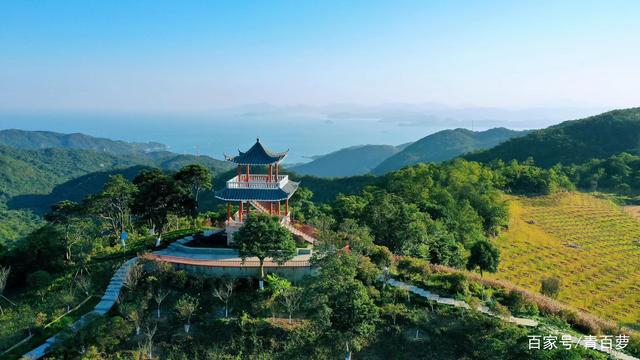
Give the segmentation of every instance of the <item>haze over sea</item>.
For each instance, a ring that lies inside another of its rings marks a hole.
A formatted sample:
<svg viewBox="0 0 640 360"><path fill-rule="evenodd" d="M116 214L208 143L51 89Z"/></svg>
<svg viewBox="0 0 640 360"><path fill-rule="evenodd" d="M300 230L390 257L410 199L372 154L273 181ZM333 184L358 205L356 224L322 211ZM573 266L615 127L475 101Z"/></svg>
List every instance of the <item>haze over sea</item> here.
<svg viewBox="0 0 640 360"><path fill-rule="evenodd" d="M565 120L596 114L604 109L583 108L567 109L532 109L515 111L483 108L447 109L442 108L427 110L408 105L389 108L368 108L340 107L329 110L303 107L282 109L248 106L243 108L203 115L141 115L105 114L97 115L71 113L25 114L0 113L0 129L44 130L65 133L80 133L117 140L144 142L153 141L167 145L170 151L178 153L205 154L221 160L224 152L234 155L238 148L245 151L259 136L264 144L276 151L291 149L286 163L295 163L309 161L309 157L328 153L346 147L365 144L384 144L397 145L417 140L436 131L459 127L480 130L501 126L513 129L525 129L540 128Z"/></svg>

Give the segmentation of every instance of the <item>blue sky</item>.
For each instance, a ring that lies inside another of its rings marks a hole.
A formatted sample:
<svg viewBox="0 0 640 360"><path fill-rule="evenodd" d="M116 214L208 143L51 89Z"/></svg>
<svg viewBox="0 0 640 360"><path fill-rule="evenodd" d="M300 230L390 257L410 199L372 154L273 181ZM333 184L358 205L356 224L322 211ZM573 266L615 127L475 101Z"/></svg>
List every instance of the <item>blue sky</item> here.
<svg viewBox="0 0 640 360"><path fill-rule="evenodd" d="M572 106L581 107L627 107L640 105L640 1L224 1L0 1L0 111L196 112L251 103L270 103L275 105L353 103L371 105L390 103L438 103L456 106L481 106L511 108Z"/></svg>

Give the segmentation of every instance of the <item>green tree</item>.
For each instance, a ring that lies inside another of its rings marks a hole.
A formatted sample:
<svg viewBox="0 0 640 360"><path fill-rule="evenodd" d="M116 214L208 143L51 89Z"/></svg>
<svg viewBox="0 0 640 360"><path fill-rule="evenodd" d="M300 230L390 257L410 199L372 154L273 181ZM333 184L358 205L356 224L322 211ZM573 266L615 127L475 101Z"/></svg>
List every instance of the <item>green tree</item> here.
<svg viewBox="0 0 640 360"><path fill-rule="evenodd" d="M350 250L363 254L369 254L374 247L373 238L368 228L364 226L360 226L355 220L347 218L339 225L337 231L329 230L322 231L319 235L318 240L317 247L326 248L327 251L332 251L349 246Z"/></svg>
<svg viewBox="0 0 640 360"><path fill-rule="evenodd" d="M137 191L137 187L126 179L121 175L114 175L109 177L103 188L99 193L88 197L87 201L89 212L98 217L104 228L109 229L118 242L122 233L125 230L130 218L131 208L132 203Z"/></svg>
<svg viewBox="0 0 640 360"><path fill-rule="evenodd" d="M467 269L472 270L479 268L481 276L483 276L483 271L496 272L499 264L499 250L490 242L486 240L479 240L471 248L470 255L467 264Z"/></svg>
<svg viewBox="0 0 640 360"><path fill-rule="evenodd" d="M234 235L234 240L239 251L241 258L244 260L248 257L256 256L259 260L260 268L260 282L261 288L263 287L264 273L264 259L269 257L279 264L283 264L294 257L296 253L296 245L290 232L280 225L277 218L264 214L252 214L245 223Z"/></svg>
<svg viewBox="0 0 640 360"><path fill-rule="evenodd" d="M212 176L210 170L203 166L198 164L192 164L184 167L173 176L179 184L185 187L189 190L194 201L195 210L193 216L194 227L196 225L198 202L200 193L205 190L212 189Z"/></svg>
<svg viewBox="0 0 640 360"><path fill-rule="evenodd" d="M62 245L65 251L65 261L68 262L71 260L73 246L87 239L87 234L90 224L83 215L83 209L81 205L72 201L64 200L53 205L50 213L45 216L45 219L61 229L61 237Z"/></svg>
<svg viewBox="0 0 640 360"><path fill-rule="evenodd" d="M28 275L27 280L28 285L32 288L36 290L36 291L42 300L46 292L47 287L51 282L51 278L50 274L46 271L42 270L38 270Z"/></svg>
<svg viewBox="0 0 640 360"><path fill-rule="evenodd" d="M189 334L191 324L191 320L193 315L197 310L199 305L199 300L191 295L185 294L177 301L176 306L176 310L180 316L186 320L185 328L185 332Z"/></svg>
<svg viewBox="0 0 640 360"><path fill-rule="evenodd" d="M194 201L183 187L179 186L174 179L166 175L158 169L143 170L132 182L137 186L139 190L134 200L132 210L145 220L150 222L157 233L158 242L161 238L162 234L166 229L169 214L182 215L193 215L194 207Z"/></svg>
<svg viewBox="0 0 640 360"><path fill-rule="evenodd" d="M359 257L355 254L340 251L338 252L322 254L317 260L320 267L320 273L313 281L308 290L314 321L330 339L331 343L336 345L339 350L345 345L348 352L362 348L376 331L376 324L379 318L379 310L369 295L365 286L356 279L356 270Z"/></svg>
<svg viewBox="0 0 640 360"><path fill-rule="evenodd" d="M10 272L10 267L6 267L0 266L0 300L4 299L12 304L13 304L10 300L3 295L8 279ZM0 302L0 314L4 313L3 309Z"/></svg>
<svg viewBox="0 0 640 360"><path fill-rule="evenodd" d="M332 205L333 215L337 222L342 222L346 219L361 219L363 210L367 203L367 199L363 197L355 195L350 195L338 194L338 195Z"/></svg>

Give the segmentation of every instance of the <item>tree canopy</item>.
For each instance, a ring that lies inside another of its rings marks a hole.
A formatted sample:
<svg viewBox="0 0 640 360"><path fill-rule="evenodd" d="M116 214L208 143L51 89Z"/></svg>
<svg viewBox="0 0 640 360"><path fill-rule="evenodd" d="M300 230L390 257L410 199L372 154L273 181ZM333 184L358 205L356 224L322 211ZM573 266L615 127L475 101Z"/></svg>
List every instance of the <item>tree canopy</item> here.
<svg viewBox="0 0 640 360"><path fill-rule="evenodd" d="M234 241L243 260L253 256L258 258L260 262L260 278L264 280L264 259L268 257L272 258L277 263L282 264L294 257L296 253L296 245L291 233L280 224L277 217L272 217L268 215L260 213L250 215L243 225L234 235Z"/></svg>

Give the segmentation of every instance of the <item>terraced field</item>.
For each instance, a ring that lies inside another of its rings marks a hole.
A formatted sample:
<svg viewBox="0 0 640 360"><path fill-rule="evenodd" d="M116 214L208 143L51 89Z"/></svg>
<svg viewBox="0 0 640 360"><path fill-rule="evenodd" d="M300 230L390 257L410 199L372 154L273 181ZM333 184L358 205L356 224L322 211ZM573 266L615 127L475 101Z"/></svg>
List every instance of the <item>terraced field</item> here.
<svg viewBox="0 0 640 360"><path fill-rule="evenodd" d="M510 228L495 240L501 251L501 263L498 273L491 276L509 281L535 291L539 291L541 278L555 276L561 279L562 283L559 300L597 315L631 325L640 323L640 221L621 208L609 202L585 194L565 193L535 198L510 197Z"/></svg>

